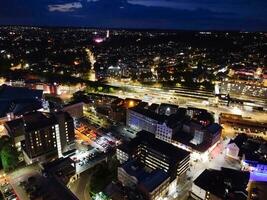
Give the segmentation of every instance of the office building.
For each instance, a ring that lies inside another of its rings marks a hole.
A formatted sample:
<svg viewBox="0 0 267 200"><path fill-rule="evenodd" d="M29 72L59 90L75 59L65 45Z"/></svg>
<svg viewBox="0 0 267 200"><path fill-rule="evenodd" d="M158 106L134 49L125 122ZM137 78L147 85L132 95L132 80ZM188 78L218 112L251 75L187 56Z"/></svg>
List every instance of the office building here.
<svg viewBox="0 0 267 200"><path fill-rule="evenodd" d="M138 131L144 130L149 132L155 134L157 129L157 124L164 121L165 116L161 115L158 114L150 110L145 108L138 105L137 106L130 108L127 110L126 121L126 125Z"/></svg>
<svg viewBox="0 0 267 200"><path fill-rule="evenodd" d="M55 156L62 157L65 152L71 150L75 138L74 131L74 127L73 120L68 113L64 112L60 112L52 114L51 113L33 112L25 115L21 118L6 122L5 126L10 136L14 141L17 148L23 152L25 160L28 164L39 161L39 162L43 162Z"/></svg>
<svg viewBox="0 0 267 200"><path fill-rule="evenodd" d="M158 199L172 192L176 189L177 185L185 176L189 166L190 153L180 149L168 143L158 139L152 134L146 131L142 131L137 134L137 137L131 140L130 142L123 144L117 148L117 157L122 165L118 169L118 179L124 186L133 187L137 187L144 195L146 199Z"/></svg>
<svg viewBox="0 0 267 200"><path fill-rule="evenodd" d="M142 131L137 134L137 137L131 140L130 142L123 144L117 148L117 157L120 162L123 163L130 159L134 158L148 167L152 169L161 169L166 172L171 174L171 179L173 180L178 176L183 176L186 172L189 166L189 162L190 154L186 151L178 148L168 143L158 139L152 134L146 131Z"/></svg>

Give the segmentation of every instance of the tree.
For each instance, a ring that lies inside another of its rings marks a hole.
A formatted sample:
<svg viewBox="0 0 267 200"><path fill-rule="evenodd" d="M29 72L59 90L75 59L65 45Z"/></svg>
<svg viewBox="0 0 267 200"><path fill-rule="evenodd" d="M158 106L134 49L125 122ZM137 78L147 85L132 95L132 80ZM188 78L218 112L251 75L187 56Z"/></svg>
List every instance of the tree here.
<svg viewBox="0 0 267 200"><path fill-rule="evenodd" d="M1 150L1 159L4 170L5 171L9 171L13 169L17 166L18 162L18 154L15 148L10 144L5 144Z"/></svg>
<svg viewBox="0 0 267 200"><path fill-rule="evenodd" d="M8 136L2 136L0 139L0 151L1 161L0 159L3 168L4 168L5 171L8 171L15 168L17 166L18 162L18 154L15 147L13 147L12 142Z"/></svg>
<svg viewBox="0 0 267 200"><path fill-rule="evenodd" d="M115 158L117 157L112 157L108 159L107 163L103 163L99 164L91 178L90 183L90 192L95 194L104 190L111 182L112 181L117 179L117 169L119 165L119 161Z"/></svg>
<svg viewBox="0 0 267 200"><path fill-rule="evenodd" d="M104 91L103 90L103 88L104 87L101 86L97 87L97 91L100 92Z"/></svg>

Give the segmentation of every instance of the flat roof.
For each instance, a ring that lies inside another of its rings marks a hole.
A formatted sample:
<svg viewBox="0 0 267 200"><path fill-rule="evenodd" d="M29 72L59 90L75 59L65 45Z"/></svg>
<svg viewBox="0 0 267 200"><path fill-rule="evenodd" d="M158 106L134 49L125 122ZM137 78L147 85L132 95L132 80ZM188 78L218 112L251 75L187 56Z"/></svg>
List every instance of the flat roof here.
<svg viewBox="0 0 267 200"><path fill-rule="evenodd" d="M136 106L128 109L131 110L142 115L143 115L156 121L162 122L164 121L166 117L165 115L161 115L154 112L148 109L146 109L142 107L137 106L139 105Z"/></svg>
<svg viewBox="0 0 267 200"><path fill-rule="evenodd" d="M138 184L142 185L144 188L150 192L151 192L155 189L163 182L167 179L169 178L169 176L165 171L161 169L151 170L150 171L145 168L142 164L134 160L129 160L131 161L128 161L121 166L129 175L133 176L138 180Z"/></svg>
<svg viewBox="0 0 267 200"><path fill-rule="evenodd" d="M161 153L169 157L170 161L173 162L179 162L183 160L188 156L190 155L190 153L171 144L156 138L155 139L155 135L146 131L142 131L138 132L136 137L131 140L130 142L122 144L118 148L130 154L134 152L139 145L145 145L152 149Z"/></svg>
<svg viewBox="0 0 267 200"><path fill-rule="evenodd" d="M235 139L232 140L228 143L234 143L238 146L239 150L239 155L241 158L244 154L245 156L245 160L249 162L251 161L251 162L255 161L263 164L267 164L267 141L266 141L262 139L256 139L245 134L238 134Z"/></svg>
<svg viewBox="0 0 267 200"><path fill-rule="evenodd" d="M221 170L210 169L206 169L194 180L194 184L203 189L206 191L208 191L213 194L222 199L234 200L238 199L239 200L247 200L247 190L246 192L247 185L249 181L250 173L248 172L241 171L228 168L221 168ZM240 194L241 191L241 196Z"/></svg>

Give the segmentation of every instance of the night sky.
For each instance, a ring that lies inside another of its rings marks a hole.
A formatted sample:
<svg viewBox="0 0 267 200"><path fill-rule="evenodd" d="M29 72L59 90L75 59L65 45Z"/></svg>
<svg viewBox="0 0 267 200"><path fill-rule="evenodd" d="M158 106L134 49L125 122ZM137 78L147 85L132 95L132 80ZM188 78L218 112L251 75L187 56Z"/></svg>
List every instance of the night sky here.
<svg viewBox="0 0 267 200"><path fill-rule="evenodd" d="M207 30L230 30L253 31L267 31L267 0L0 0L0 25L7 25L62 26L80 26L106 28L123 28L172 29Z"/></svg>

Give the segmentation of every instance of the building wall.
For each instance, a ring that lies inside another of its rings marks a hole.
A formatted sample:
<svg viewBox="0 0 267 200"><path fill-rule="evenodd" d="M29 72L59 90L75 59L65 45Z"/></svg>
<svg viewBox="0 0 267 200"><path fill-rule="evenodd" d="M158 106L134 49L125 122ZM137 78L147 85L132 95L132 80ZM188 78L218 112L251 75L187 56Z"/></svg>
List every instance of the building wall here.
<svg viewBox="0 0 267 200"><path fill-rule="evenodd" d="M239 159L238 153L239 155L239 150L238 146L234 143L232 143L227 145L226 154L227 156L237 159Z"/></svg>
<svg viewBox="0 0 267 200"><path fill-rule="evenodd" d="M144 130L154 134L156 133L157 127L158 122L157 121L143 115L133 111L129 109L127 111L127 116L126 125L136 130L141 131L139 130Z"/></svg>
<svg viewBox="0 0 267 200"><path fill-rule="evenodd" d="M82 118L84 116L83 113L83 109L84 103L77 103L75 104L69 105L63 108L62 111L64 111L70 114L71 117L77 119Z"/></svg>
<svg viewBox="0 0 267 200"><path fill-rule="evenodd" d="M26 132L25 135L25 148L28 155L28 157L33 158L49 152L54 151L57 149L56 134L56 123L55 125L49 126L46 127L41 129L30 132Z"/></svg>
<svg viewBox="0 0 267 200"><path fill-rule="evenodd" d="M122 167L118 167L118 179L122 184L124 186L130 187L134 186L138 184L138 180L133 176L129 175Z"/></svg>
<svg viewBox="0 0 267 200"><path fill-rule="evenodd" d="M170 178L168 178L165 180L152 191L151 192L147 191L144 187L141 186L143 185L138 185L138 189L145 195L147 199L152 200L159 200L163 198L168 192L169 186Z"/></svg>
<svg viewBox="0 0 267 200"><path fill-rule="evenodd" d="M184 176L189 168L190 155L184 159L183 160L179 162L177 170L177 176L180 177Z"/></svg>
<svg viewBox="0 0 267 200"><path fill-rule="evenodd" d="M174 134L174 129L170 128L164 123L162 124L157 124L156 137L157 138L167 142L171 143L173 132Z"/></svg>
<svg viewBox="0 0 267 200"><path fill-rule="evenodd" d="M129 155L125 152L121 150L118 148L117 147L116 154L117 158L121 164L125 162L129 159Z"/></svg>
<svg viewBox="0 0 267 200"><path fill-rule="evenodd" d="M68 116L66 116L66 113L60 112L61 113L56 113L56 115L58 123L58 129L59 129L56 135L58 147L58 151L60 155L59 157L63 156L61 154L72 149L69 149L69 146L74 143L75 138L74 123L72 118L68 118Z"/></svg>

